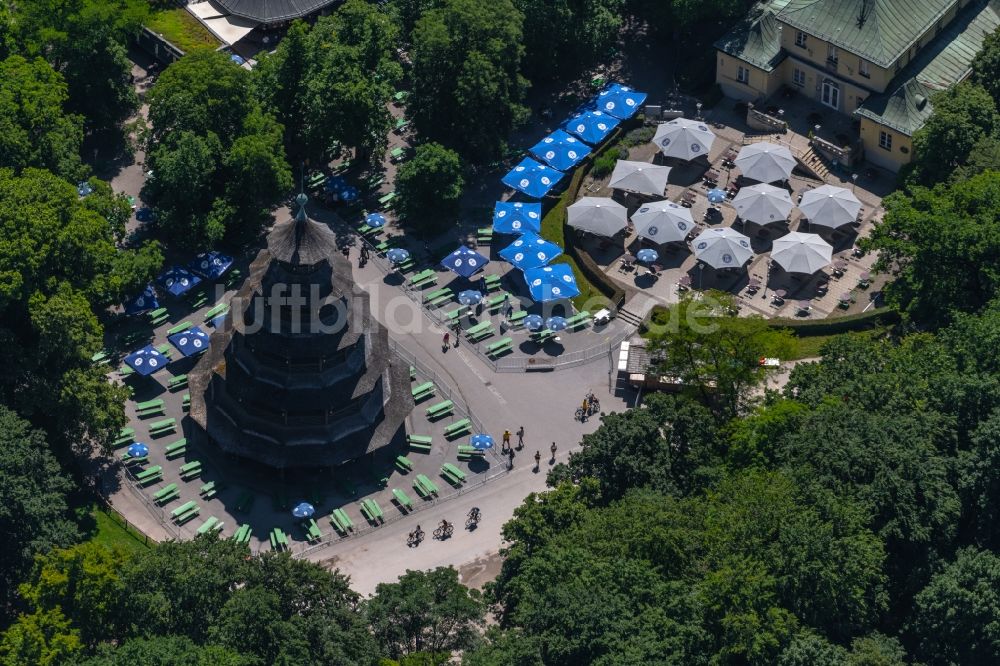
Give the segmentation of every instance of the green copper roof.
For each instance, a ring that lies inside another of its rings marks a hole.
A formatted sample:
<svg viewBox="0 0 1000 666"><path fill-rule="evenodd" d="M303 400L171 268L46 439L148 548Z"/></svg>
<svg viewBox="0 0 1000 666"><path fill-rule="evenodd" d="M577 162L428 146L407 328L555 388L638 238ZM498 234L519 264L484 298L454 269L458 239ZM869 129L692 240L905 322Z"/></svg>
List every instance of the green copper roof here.
<svg viewBox="0 0 1000 666"><path fill-rule="evenodd" d="M889 85L885 93L869 97L855 113L910 136L923 126L933 109L928 100L933 94L962 80L967 76L985 38L1000 26L1000 0L980 0L969 5L929 44L921 51L920 55L898 74Z"/></svg>
<svg viewBox="0 0 1000 666"><path fill-rule="evenodd" d="M715 48L768 72L772 71L781 61L785 55L782 51L780 42L781 34L778 24L774 17L774 12L784 6L789 0L776 0L761 12L754 13L713 44Z"/></svg>
<svg viewBox="0 0 1000 666"><path fill-rule="evenodd" d="M804 32L858 55L883 68L889 67L921 36L953 6L957 4L958 0L792 0L776 14L779 20Z"/></svg>

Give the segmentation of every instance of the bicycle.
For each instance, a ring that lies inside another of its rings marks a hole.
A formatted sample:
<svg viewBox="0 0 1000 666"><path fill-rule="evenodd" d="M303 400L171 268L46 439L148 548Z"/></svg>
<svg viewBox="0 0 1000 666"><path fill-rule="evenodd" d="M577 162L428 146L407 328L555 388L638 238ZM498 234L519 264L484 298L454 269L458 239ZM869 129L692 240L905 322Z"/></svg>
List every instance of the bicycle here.
<svg viewBox="0 0 1000 666"><path fill-rule="evenodd" d="M466 525L466 529L472 529L476 528L481 517L480 510L476 507L472 508L467 517Z"/></svg>
<svg viewBox="0 0 1000 666"><path fill-rule="evenodd" d="M442 540L451 537L453 533L453 525L449 523L445 523L445 524L435 529L433 535L435 539Z"/></svg>
<svg viewBox="0 0 1000 666"><path fill-rule="evenodd" d="M419 545L423 539L425 534L423 530L418 528L418 529L413 531L409 533L407 543L408 547L415 547Z"/></svg>

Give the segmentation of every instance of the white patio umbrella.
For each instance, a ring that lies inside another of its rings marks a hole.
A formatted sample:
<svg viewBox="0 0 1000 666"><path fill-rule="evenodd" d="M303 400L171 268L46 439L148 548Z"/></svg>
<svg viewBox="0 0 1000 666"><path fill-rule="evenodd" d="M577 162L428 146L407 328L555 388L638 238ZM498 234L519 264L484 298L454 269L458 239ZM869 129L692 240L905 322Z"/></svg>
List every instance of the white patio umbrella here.
<svg viewBox="0 0 1000 666"><path fill-rule="evenodd" d="M609 182L609 188L631 191L638 193L663 196L670 171L670 167L635 161L619 160L616 165Z"/></svg>
<svg viewBox="0 0 1000 666"><path fill-rule="evenodd" d="M832 228L836 228L854 221L862 207L861 203L852 192L846 189L829 185L823 185L803 194L799 207L803 214L809 219L809 223Z"/></svg>
<svg viewBox="0 0 1000 666"><path fill-rule="evenodd" d="M827 266L831 261L833 250L832 246L816 234L796 232L792 232L773 241L771 259L789 272L811 274Z"/></svg>
<svg viewBox="0 0 1000 666"><path fill-rule="evenodd" d="M741 188L732 202L741 218L760 224L766 224L787 219L793 205L788 191L768 184L758 184Z"/></svg>
<svg viewBox="0 0 1000 666"><path fill-rule="evenodd" d="M691 213L688 209L669 201L659 201L644 205L633 214L631 218L638 235L658 243L683 241L695 226Z"/></svg>
<svg viewBox="0 0 1000 666"><path fill-rule="evenodd" d="M569 226L601 236L612 236L627 226L627 209L623 206L609 198L589 197L583 197L567 208Z"/></svg>
<svg viewBox="0 0 1000 666"><path fill-rule="evenodd" d="M714 268L732 268L741 266L749 260L754 254L748 237L728 227L721 228L710 228L701 233L693 242L693 247L696 257L701 261Z"/></svg>
<svg viewBox="0 0 1000 666"><path fill-rule="evenodd" d="M796 164L796 160L787 147L766 142L752 144L742 147L734 163L745 177L765 183L784 180L788 179Z"/></svg>
<svg viewBox="0 0 1000 666"><path fill-rule="evenodd" d="M665 123L661 123L657 128L653 141L665 156L686 160L690 160L709 152L715 138L714 134L703 121L699 121L682 118L678 118Z"/></svg>

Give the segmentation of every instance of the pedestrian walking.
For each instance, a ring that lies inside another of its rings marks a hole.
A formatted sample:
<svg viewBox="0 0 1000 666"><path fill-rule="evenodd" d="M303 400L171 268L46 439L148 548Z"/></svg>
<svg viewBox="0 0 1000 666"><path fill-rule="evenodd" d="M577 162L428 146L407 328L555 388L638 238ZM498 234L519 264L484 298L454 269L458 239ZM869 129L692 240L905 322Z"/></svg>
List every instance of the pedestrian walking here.
<svg viewBox="0 0 1000 666"><path fill-rule="evenodd" d="M556 442L552 442L550 449L551 453L551 462L553 462L554 464L557 448Z"/></svg>
<svg viewBox="0 0 1000 666"><path fill-rule="evenodd" d="M525 431L523 426L520 426L516 433L518 438L518 442L517 449L520 450L523 448L523 443L524 435Z"/></svg>
<svg viewBox="0 0 1000 666"><path fill-rule="evenodd" d="M536 451L534 458L536 462L536 471L540 468L540 463L541 455L539 451Z"/></svg>
<svg viewBox="0 0 1000 666"><path fill-rule="evenodd" d="M450 337L448 332L445 332L443 338L443 350L446 352L450 345Z"/></svg>
<svg viewBox="0 0 1000 666"><path fill-rule="evenodd" d="M515 455L513 449L509 449L511 450L508 450L508 470L514 469L513 468Z"/></svg>
<svg viewBox="0 0 1000 666"><path fill-rule="evenodd" d="M505 451L510 448L510 442L511 434L509 430L505 430L502 437L502 445Z"/></svg>
<svg viewBox="0 0 1000 666"><path fill-rule="evenodd" d="M455 337L455 341L454 345L456 348L459 347L460 338L461 330L461 325L459 322L455 322L452 327L454 332Z"/></svg>

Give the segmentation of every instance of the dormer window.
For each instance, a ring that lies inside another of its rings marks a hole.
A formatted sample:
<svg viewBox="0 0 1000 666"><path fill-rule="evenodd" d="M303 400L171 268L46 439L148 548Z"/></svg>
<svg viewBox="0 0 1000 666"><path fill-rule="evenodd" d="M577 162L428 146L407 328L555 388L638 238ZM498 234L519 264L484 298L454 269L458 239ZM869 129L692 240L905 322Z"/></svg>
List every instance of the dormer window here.
<svg viewBox="0 0 1000 666"><path fill-rule="evenodd" d="M869 66L866 60L862 59L859 59L859 65L858 69L860 76L866 78L870 78Z"/></svg>
<svg viewBox="0 0 1000 666"><path fill-rule="evenodd" d="M802 48L806 48L807 39L807 35L801 31L797 31L795 38L795 45Z"/></svg>

